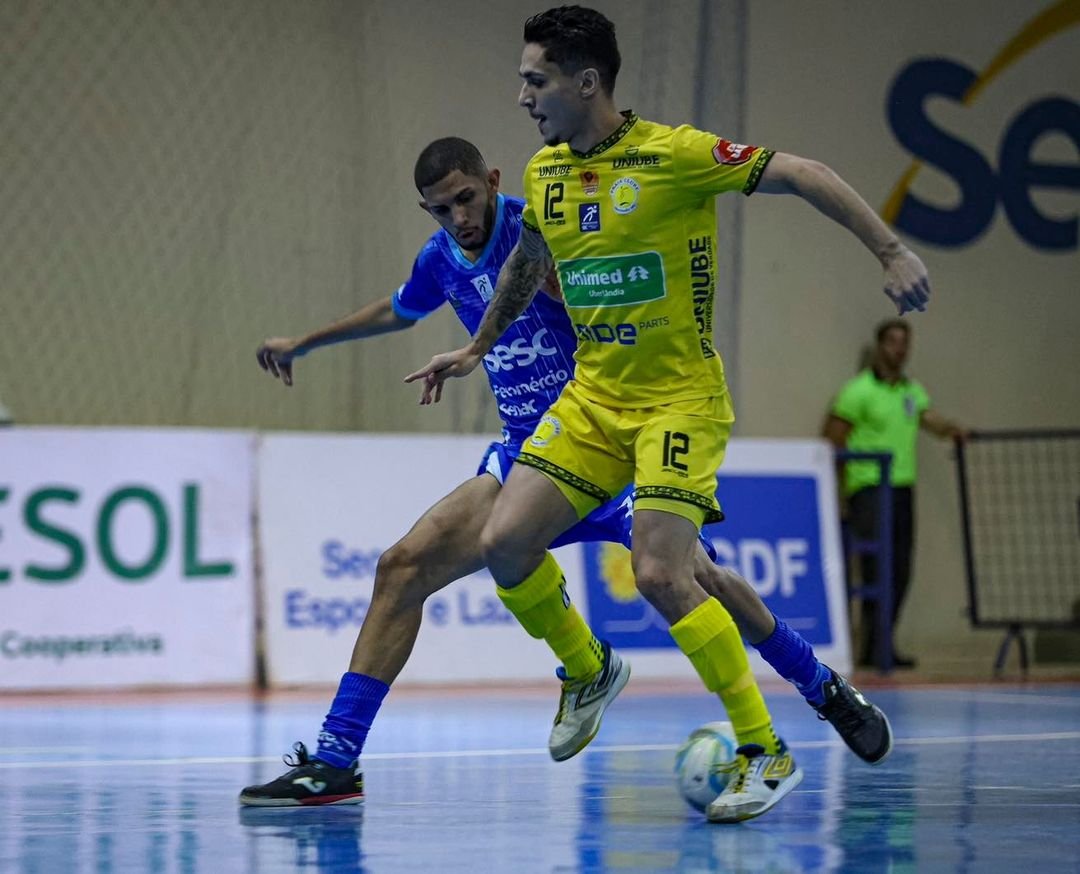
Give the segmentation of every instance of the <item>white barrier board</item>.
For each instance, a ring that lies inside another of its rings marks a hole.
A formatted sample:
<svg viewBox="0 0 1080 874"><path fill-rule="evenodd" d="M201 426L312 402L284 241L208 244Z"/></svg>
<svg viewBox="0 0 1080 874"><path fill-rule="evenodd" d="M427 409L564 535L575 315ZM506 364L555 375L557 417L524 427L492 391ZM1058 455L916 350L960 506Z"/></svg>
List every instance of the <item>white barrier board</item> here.
<svg viewBox="0 0 1080 874"><path fill-rule="evenodd" d="M0 432L0 689L36 689L251 682L254 675L254 588L251 567L251 522L254 438L249 434L204 431L17 428Z"/></svg>
<svg viewBox="0 0 1080 874"><path fill-rule="evenodd" d="M353 644L371 598L377 560L429 506L473 474L490 440L482 437L397 435L295 435L264 436L259 454L258 509L268 677L271 684L334 683L347 668ZM735 441L731 443L718 490L729 520L706 530L725 563L740 569L771 607L811 640L820 656L841 671L851 668L831 450L820 441ZM555 662L544 644L529 638L498 600L489 574L483 571L455 583L427 601L420 637L400 681L457 682L549 679ZM557 551L572 598L600 635L609 639L631 659L638 676L693 678L692 668L674 646L664 624L626 578L625 550L604 544L571 545ZM756 671L765 666L753 655Z"/></svg>

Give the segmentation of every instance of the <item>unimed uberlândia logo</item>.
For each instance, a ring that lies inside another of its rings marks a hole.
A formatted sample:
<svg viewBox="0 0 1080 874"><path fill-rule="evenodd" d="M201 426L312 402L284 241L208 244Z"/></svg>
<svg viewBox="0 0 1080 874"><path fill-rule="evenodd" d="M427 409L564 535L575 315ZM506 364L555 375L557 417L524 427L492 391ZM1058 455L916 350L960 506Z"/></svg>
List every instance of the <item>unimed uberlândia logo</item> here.
<svg viewBox="0 0 1080 874"><path fill-rule="evenodd" d="M1080 0L1060 0L1032 19L1002 47L979 73L957 60L942 57L922 58L910 62L897 75L887 96L887 118L897 141L915 158L896 183L882 211L883 218L898 229L922 241L946 247L960 247L974 242L991 226L999 201L1012 228L1031 247L1052 251L1076 251L1078 247L1078 221L1076 211L1064 217L1050 215L1040 209L1031 196L1036 189L1080 192L1080 160L1062 164L1038 160L1032 155L1040 141L1049 136L1066 137L1080 151L1080 105L1074 97L1059 95L1045 96L1026 104L1004 125L995 166L975 148L937 125L928 115L927 104L933 98L947 98L970 106L1005 70L1049 40L1059 36L1080 24ZM924 164L929 164L949 176L961 192L954 207L933 204L911 193L911 185Z"/></svg>

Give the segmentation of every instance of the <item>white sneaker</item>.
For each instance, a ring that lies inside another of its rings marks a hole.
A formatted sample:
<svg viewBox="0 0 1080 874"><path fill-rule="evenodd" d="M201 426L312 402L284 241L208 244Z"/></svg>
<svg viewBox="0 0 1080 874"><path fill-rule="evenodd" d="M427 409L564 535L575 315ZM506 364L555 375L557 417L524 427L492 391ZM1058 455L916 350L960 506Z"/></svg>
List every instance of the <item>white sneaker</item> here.
<svg viewBox="0 0 1080 874"><path fill-rule="evenodd" d="M804 773L797 766L791 754L781 740L780 750L774 755L766 755L762 746L751 744L737 748L735 760L727 767L732 773L724 791L706 807L706 816L710 822L726 823L737 822L760 816L777 803L801 782Z"/></svg>
<svg viewBox="0 0 1080 874"><path fill-rule="evenodd" d="M569 759L585 748L598 732L603 713L627 683L630 675L630 666L615 653L607 642L602 642L603 667L596 675L580 680L567 679L563 668L557 669L557 675L563 680L559 706L549 740L550 755L556 762Z"/></svg>

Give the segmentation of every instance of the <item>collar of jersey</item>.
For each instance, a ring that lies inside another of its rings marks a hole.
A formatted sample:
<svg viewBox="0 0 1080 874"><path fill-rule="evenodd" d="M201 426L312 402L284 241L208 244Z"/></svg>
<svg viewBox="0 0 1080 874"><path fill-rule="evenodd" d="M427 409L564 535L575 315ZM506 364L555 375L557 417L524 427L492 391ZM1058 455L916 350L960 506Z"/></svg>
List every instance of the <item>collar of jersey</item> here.
<svg viewBox="0 0 1080 874"><path fill-rule="evenodd" d="M464 254L460 246L448 232L446 235L449 242L449 249L458 265L464 269L471 271L481 269L485 264L495 243L497 233L502 224L504 212L504 194L498 193L497 198L496 214L488 240L482 253L475 263L469 260Z"/></svg>
<svg viewBox="0 0 1080 874"><path fill-rule="evenodd" d="M909 381L907 375L903 373L900 374L896 383L889 383L879 371L876 367L872 366L869 368L875 381L882 384L890 387L906 385Z"/></svg>
<svg viewBox="0 0 1080 874"><path fill-rule="evenodd" d="M588 151L583 153L570 148L570 152L576 157L581 158L589 158L600 154L613 146L626 135L638 120L638 116L631 110L626 110L621 113L626 120L615 131Z"/></svg>

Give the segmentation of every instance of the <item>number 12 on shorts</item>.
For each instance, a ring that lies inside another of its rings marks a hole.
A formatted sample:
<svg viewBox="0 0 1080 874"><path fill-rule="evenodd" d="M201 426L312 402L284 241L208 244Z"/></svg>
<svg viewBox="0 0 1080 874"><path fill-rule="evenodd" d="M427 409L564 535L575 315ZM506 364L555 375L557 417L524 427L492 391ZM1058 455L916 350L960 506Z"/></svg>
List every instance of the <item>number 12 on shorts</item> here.
<svg viewBox="0 0 1080 874"><path fill-rule="evenodd" d="M677 460L679 456L688 454L690 440L688 435L682 432L665 431L663 446L663 467L668 467L686 472L689 468L686 464Z"/></svg>

